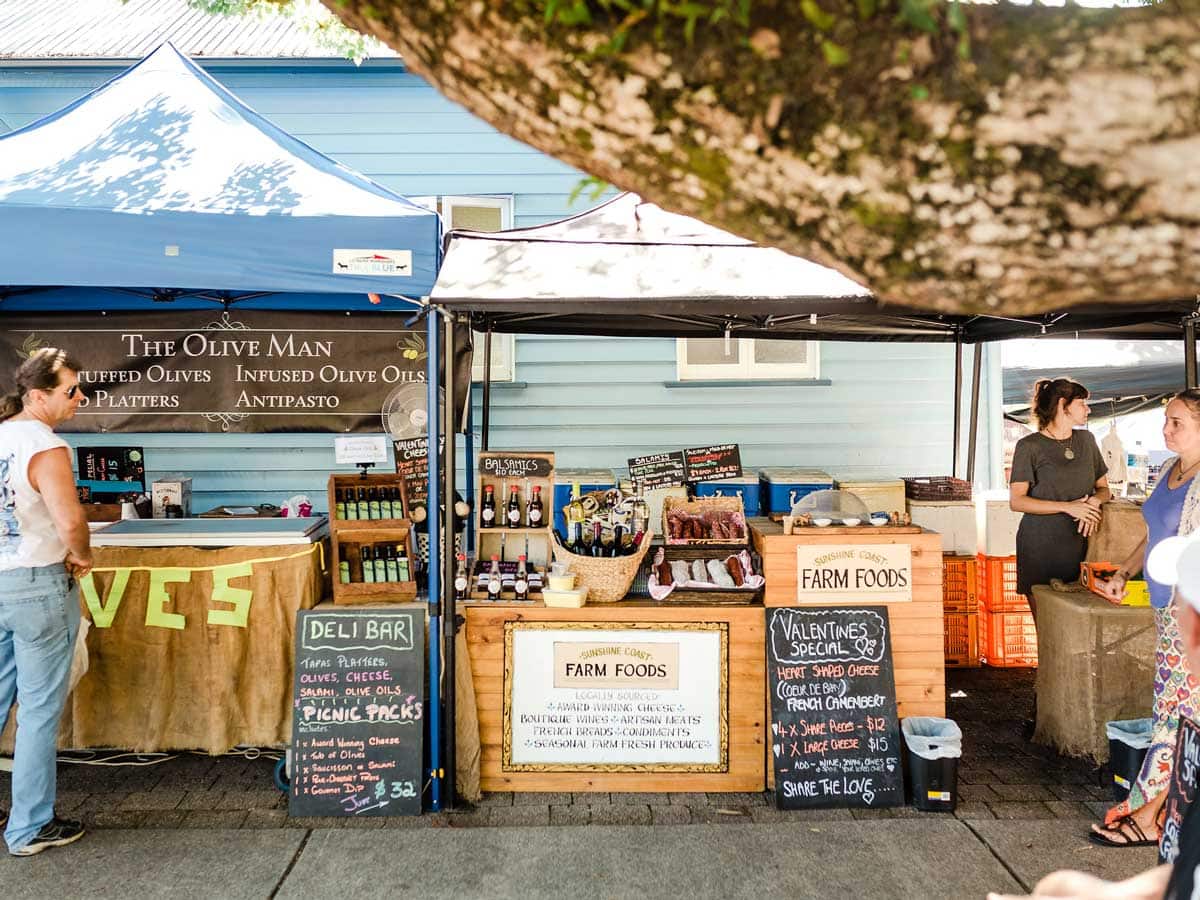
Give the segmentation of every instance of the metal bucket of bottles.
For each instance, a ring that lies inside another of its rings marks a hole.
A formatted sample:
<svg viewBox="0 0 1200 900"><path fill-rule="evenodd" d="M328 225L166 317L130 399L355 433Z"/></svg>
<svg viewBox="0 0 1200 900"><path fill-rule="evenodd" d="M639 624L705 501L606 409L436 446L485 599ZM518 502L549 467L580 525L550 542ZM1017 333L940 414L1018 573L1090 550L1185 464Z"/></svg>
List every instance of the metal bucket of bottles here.
<svg viewBox="0 0 1200 900"><path fill-rule="evenodd" d="M576 576L576 588L588 588L588 602L609 603L620 601L626 596L649 549L653 536L652 531L647 531L640 543L636 552L630 555L617 557L592 557L572 553L556 542L553 547L554 559L558 562L566 564Z"/></svg>

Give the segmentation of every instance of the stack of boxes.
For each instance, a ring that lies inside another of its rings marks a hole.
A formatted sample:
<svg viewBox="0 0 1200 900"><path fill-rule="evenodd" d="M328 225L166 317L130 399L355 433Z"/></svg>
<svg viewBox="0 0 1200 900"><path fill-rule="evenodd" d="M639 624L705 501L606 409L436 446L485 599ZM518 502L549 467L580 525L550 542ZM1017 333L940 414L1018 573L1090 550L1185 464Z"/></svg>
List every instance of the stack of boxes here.
<svg viewBox="0 0 1200 900"><path fill-rule="evenodd" d="M1011 511L1007 494L992 493L976 499L978 544L977 567L977 590L981 612L980 627L980 643L982 664L999 667L1036 666L1038 661L1037 636L1027 597L1017 592L1015 536L1022 514Z"/></svg>

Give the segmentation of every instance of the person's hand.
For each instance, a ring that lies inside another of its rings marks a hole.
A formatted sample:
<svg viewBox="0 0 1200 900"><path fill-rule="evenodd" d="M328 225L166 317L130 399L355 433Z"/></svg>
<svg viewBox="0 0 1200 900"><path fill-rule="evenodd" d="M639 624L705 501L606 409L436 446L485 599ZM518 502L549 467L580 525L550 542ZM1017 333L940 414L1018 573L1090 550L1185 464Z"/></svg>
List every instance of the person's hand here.
<svg viewBox="0 0 1200 900"><path fill-rule="evenodd" d="M65 561L65 565L69 573L77 580L83 578L90 572L93 567L93 561L91 555L80 556L72 552L69 552Z"/></svg>
<svg viewBox="0 0 1200 900"><path fill-rule="evenodd" d="M1113 603L1119 605L1123 599L1128 578L1124 573L1118 572L1108 580L1100 582L1098 586L1103 597Z"/></svg>
<svg viewBox="0 0 1200 900"><path fill-rule="evenodd" d="M1087 523L1093 526L1098 525L1101 519L1101 514L1099 506L1088 502L1093 498L1083 497L1076 501L1066 503L1064 511L1081 523Z"/></svg>

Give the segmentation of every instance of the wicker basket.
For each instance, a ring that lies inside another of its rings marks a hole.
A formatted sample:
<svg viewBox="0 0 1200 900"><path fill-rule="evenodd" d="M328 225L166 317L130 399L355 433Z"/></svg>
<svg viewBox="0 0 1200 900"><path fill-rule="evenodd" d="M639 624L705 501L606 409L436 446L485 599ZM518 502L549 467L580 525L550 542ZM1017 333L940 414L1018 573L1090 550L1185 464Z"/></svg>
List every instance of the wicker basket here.
<svg viewBox="0 0 1200 900"><path fill-rule="evenodd" d="M587 602L610 603L621 600L626 596L649 549L653 536L651 531L646 532L635 554L618 557L593 557L573 554L555 541L553 551L555 560L569 565L571 572L576 573L576 588L584 587L588 589Z"/></svg>
<svg viewBox="0 0 1200 900"><path fill-rule="evenodd" d="M748 525L743 525L743 535L738 538L720 538L708 537L700 539L682 538L670 538L669 516L672 511L680 509L687 514L695 516L714 511L734 512L742 516L744 522L744 509L740 498L723 496L703 497L688 501L686 498L669 496L664 499L663 512L663 532L667 545L690 545L695 544L737 546L749 545Z"/></svg>
<svg viewBox="0 0 1200 900"><path fill-rule="evenodd" d="M929 476L925 477L904 477L906 499L921 501L968 501L972 499L972 486L970 482L949 476Z"/></svg>

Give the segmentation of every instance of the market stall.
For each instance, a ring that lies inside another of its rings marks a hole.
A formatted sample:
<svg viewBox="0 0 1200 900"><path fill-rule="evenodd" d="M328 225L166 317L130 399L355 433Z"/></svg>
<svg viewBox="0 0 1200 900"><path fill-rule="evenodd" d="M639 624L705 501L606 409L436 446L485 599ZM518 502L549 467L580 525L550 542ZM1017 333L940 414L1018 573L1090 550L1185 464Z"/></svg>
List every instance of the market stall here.
<svg viewBox="0 0 1200 900"><path fill-rule="evenodd" d="M246 448L228 439L238 432L379 430L381 406L402 385L424 394L424 335L413 327L439 262L439 217L315 151L258 115L167 43L135 66L51 116L0 139L0 317L5 355L58 343L88 363L80 412L70 430L105 433L106 458L135 458L139 467L179 473L167 520L119 523L96 540L96 572L82 583L81 601L94 625L87 638L92 663L69 705L69 743L146 750L201 749L217 753L239 744L281 745L288 741L292 709L293 637L297 611L311 607L327 592L328 572L321 496L291 504L289 519L265 518L261 509L187 507L188 461L149 460L122 435L131 432L211 432L235 454ZM106 484L80 466L80 483L92 489Z"/></svg>

